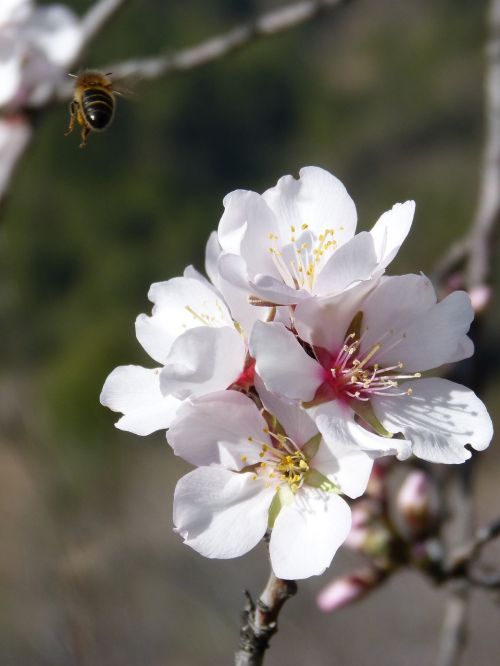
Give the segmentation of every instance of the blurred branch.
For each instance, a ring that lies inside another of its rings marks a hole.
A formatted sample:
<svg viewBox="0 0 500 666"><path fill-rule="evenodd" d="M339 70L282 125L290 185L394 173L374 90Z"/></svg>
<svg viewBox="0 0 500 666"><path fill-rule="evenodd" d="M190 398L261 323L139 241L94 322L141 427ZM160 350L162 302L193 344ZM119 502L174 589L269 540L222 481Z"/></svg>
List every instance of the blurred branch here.
<svg viewBox="0 0 500 666"><path fill-rule="evenodd" d="M493 261L497 228L500 220L500 0L491 0L488 13L489 37L486 48L485 93L485 134L477 205L470 231L450 249L437 266L436 277L442 288L455 270L464 271L464 284L469 289L483 285L489 280ZM482 545L482 539L476 539L476 543L472 540L472 552L462 561L458 561L458 572L464 576L456 581L448 599L437 661L438 666L455 666L459 664L466 641L467 611L471 584L487 587L485 579L478 579L470 575L469 566L474 554ZM472 528L472 512L471 467L469 462L458 474L458 529L462 538L469 539ZM491 530L492 537L498 534L498 526ZM488 540L489 532L483 535Z"/></svg>
<svg viewBox="0 0 500 666"><path fill-rule="evenodd" d="M116 14L129 0L98 0L87 12L83 17L81 21L82 37L82 42L79 50L70 66L79 60L86 49L90 44L102 31L109 22L113 19Z"/></svg>
<svg viewBox="0 0 500 666"><path fill-rule="evenodd" d="M470 230L446 252L436 266L435 273L436 281L442 284L454 270L466 267L465 281L468 289L485 283L490 275L495 244L497 228L500 221L500 0L491 0L488 19L489 27L489 38L486 48L485 97L485 133L482 162L480 176L478 202Z"/></svg>
<svg viewBox="0 0 500 666"><path fill-rule="evenodd" d="M269 640L278 630L277 619L280 611L285 602L298 591L296 581L291 581L279 579L271 572L268 582L259 599L254 603L249 593L245 592L247 599L247 603L242 614L242 623L240 633L239 649L235 655L235 666L260 666L263 662L265 652L269 646Z"/></svg>
<svg viewBox="0 0 500 666"><path fill-rule="evenodd" d="M486 50L486 65L485 86L486 104L485 113L486 131L481 174L479 200L470 237L470 245L467 282L470 288L484 283L489 277L494 246L494 238L500 217L500 0L492 0L489 9L489 29L490 35Z"/></svg>
<svg viewBox="0 0 500 666"><path fill-rule="evenodd" d="M345 4L350 0L303 0L258 16L253 20L235 27L225 33L210 38L194 46L171 53L166 53L155 57L129 60L106 66L104 71L112 71L114 79L137 77L143 80L152 80L179 72L189 71L220 59L233 52L259 39L269 37L291 29L316 17L322 13ZM68 100L73 92L70 82L62 81L56 92L56 100Z"/></svg>
<svg viewBox="0 0 500 666"><path fill-rule="evenodd" d="M145 79L153 79L178 72L191 70L221 58L260 38L274 35L292 28L317 16L323 12L347 3L350 0L304 0L258 16L251 22L238 26L223 34L209 39L193 47L147 59L137 59L123 62L105 69L113 72L114 78L118 79L133 75ZM70 69L80 62L85 51L128 0L98 0L82 18L82 43L72 62L66 66ZM64 74L54 85L54 89L49 101L41 105L37 104L25 109L28 118L56 102L66 101L72 98L74 83ZM25 144L4 167L0 180L0 203L2 202L15 169L30 142L26 140Z"/></svg>
<svg viewBox="0 0 500 666"><path fill-rule="evenodd" d="M453 573L453 566L449 571L445 571L446 578L456 578L453 583L446 604L445 611L438 652L437 666L455 666L459 664L462 652L466 644L467 636L467 616L470 588L469 583L465 575L468 571L473 550L472 548L468 558L452 556L451 561L460 562L460 566ZM467 544L473 542L472 535L473 524L472 511L472 469L470 461L465 463L456 471L457 493L454 505L456 515L455 528L459 542ZM456 572L460 572L460 578L456 577ZM461 547L459 552L465 550Z"/></svg>

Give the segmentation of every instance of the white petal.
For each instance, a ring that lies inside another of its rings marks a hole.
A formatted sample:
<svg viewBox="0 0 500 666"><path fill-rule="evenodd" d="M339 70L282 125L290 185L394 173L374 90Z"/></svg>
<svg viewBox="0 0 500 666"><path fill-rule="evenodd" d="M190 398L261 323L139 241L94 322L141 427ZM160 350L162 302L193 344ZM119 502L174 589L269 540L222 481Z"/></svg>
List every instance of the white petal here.
<svg viewBox="0 0 500 666"><path fill-rule="evenodd" d="M0 45L0 107L7 106L13 102L17 102L17 97L21 94L23 81L22 58L22 53L15 53L15 45L12 40L4 38ZM2 119L2 124L7 128L12 127L13 124Z"/></svg>
<svg viewBox="0 0 500 666"><path fill-rule="evenodd" d="M107 378L101 393L100 402L114 411L124 413L115 426L119 429L132 432L138 435L147 435L157 430L168 428L175 417L181 402L171 396L163 396L160 390L160 369L148 369L138 366L129 365L116 368Z"/></svg>
<svg viewBox="0 0 500 666"><path fill-rule="evenodd" d="M215 289L208 282L204 282L194 278L179 277L160 283L156 283L151 286L148 297L154 304L153 312L151 317L143 314L136 319L136 335L143 348L159 363L165 363L172 344L177 337L189 329L205 325L214 327L232 325L232 320L228 309Z"/></svg>
<svg viewBox="0 0 500 666"><path fill-rule="evenodd" d="M182 399L192 396L200 396L208 393L225 389L237 380L243 370L246 353L245 343L239 333L233 327L211 328L207 326L191 329L180 336L174 341L167 359L166 365L161 372L161 389L166 394L172 394Z"/></svg>
<svg viewBox="0 0 500 666"><path fill-rule="evenodd" d="M379 219L370 232L373 238L378 258L381 268L385 268L394 258L409 232L413 220L415 209L415 202L410 200L403 203L395 204L390 211L385 212Z"/></svg>
<svg viewBox="0 0 500 666"><path fill-rule="evenodd" d="M296 402L286 401L277 394L267 390L261 378L256 374L255 379L255 386L258 392L260 398L266 410L271 414L276 417L284 429L287 435L294 441L297 446L301 447L313 437L318 432L315 424L309 413Z"/></svg>
<svg viewBox="0 0 500 666"><path fill-rule="evenodd" d="M367 295L377 284L377 280L370 280L361 283L345 292L332 297L313 297L300 301L295 310L294 322L300 338L313 345L321 347L336 355L340 350L345 341L347 330L353 319L363 306L363 302Z"/></svg>
<svg viewBox="0 0 500 666"><path fill-rule="evenodd" d="M274 493L273 489L268 488L258 479L254 481L254 474L241 474L218 467L200 467L180 479L176 487L174 497L174 522L185 543L206 557L226 559L243 555L254 547L263 537L267 528L268 512Z"/></svg>
<svg viewBox="0 0 500 666"><path fill-rule="evenodd" d="M241 254L246 263L249 275L260 273L278 275L269 251L270 244L269 235L278 232L277 220L261 195L254 192L240 190L232 193L225 197L224 201L225 211L219 224L218 235L219 241L225 253Z"/></svg>
<svg viewBox="0 0 500 666"><path fill-rule="evenodd" d="M207 242L205 253L205 270L209 278L214 285L219 289L219 273L217 267L218 260L222 253L222 249L218 240L217 232L215 231L211 233Z"/></svg>
<svg viewBox="0 0 500 666"><path fill-rule="evenodd" d="M310 293L303 289L296 289L285 284L281 278L279 279L266 275L259 274L249 283L251 292L263 300L276 305L291 305L296 304L299 300L310 297Z"/></svg>
<svg viewBox="0 0 500 666"><path fill-rule="evenodd" d="M357 282L369 279L377 268L378 262L372 237L368 232L361 232L339 248L324 265L319 274L314 287L314 293L321 296L333 295L346 289Z"/></svg>
<svg viewBox="0 0 500 666"><path fill-rule="evenodd" d="M34 12L29 30L29 40L43 51L49 61L54 64L63 67L72 60L79 47L82 35L81 25L76 16L69 8L61 5L52 5L38 8Z"/></svg>
<svg viewBox="0 0 500 666"><path fill-rule="evenodd" d="M229 469L239 470L246 466L260 462L261 443L272 444L266 431L267 425L252 399L239 392L230 390L216 392L183 404L169 430L168 440L177 455L194 465L201 466L220 464Z"/></svg>
<svg viewBox="0 0 500 666"><path fill-rule="evenodd" d="M8 120L0 119L0 192L6 192L14 173L14 166L25 149L32 135L32 129L29 123L17 117L13 117ZM3 83L3 69L0 65L0 79L2 83L0 86L0 106L2 105Z"/></svg>
<svg viewBox="0 0 500 666"><path fill-rule="evenodd" d="M315 407L310 410L315 422L325 441L326 445L330 447L333 454L340 450L359 449L368 452L370 456L377 457L388 455L397 455L399 459L406 459L410 452L410 445L408 441L387 437L383 437L371 432L356 422L351 408L336 401L331 401Z"/></svg>
<svg viewBox="0 0 500 666"><path fill-rule="evenodd" d="M239 255L226 253L221 255L217 263L217 270L222 278L239 289L249 291L249 282L245 260Z"/></svg>
<svg viewBox="0 0 500 666"><path fill-rule="evenodd" d="M438 367L446 363L451 359L457 360L457 352L461 349L466 354L472 351L470 345L466 343L465 339L474 315L468 294L456 291L452 293L425 313L421 314L415 321L402 331L395 331L384 340L384 345L373 360L382 365L386 365L401 361L404 365L404 371L423 371ZM391 349L391 344L394 340L395 344Z"/></svg>
<svg viewBox="0 0 500 666"><path fill-rule="evenodd" d="M373 457L364 451L350 446L346 447L339 441L326 445L322 440L317 453L310 462L311 467L320 472L339 487L343 493L354 499L362 495L366 489L373 465Z"/></svg>
<svg viewBox="0 0 500 666"><path fill-rule="evenodd" d="M351 526L351 515L349 507L344 500L334 493L325 493L313 488L303 487L296 496L293 503L282 508L276 519L272 532L269 547L272 568L277 577L288 580L302 579L323 573L330 564L337 550L347 537Z"/></svg>
<svg viewBox="0 0 500 666"><path fill-rule="evenodd" d="M196 280L206 287L212 291L214 291L214 285L201 273L192 265L188 265L183 272L183 277Z"/></svg>
<svg viewBox="0 0 500 666"><path fill-rule="evenodd" d="M378 417L391 432L402 432L411 443L413 452L416 456L432 462L451 463L462 463L472 455L464 448L467 443L477 450L484 450L491 441L493 430L491 420L483 403L470 389L450 381L438 378L425 378L400 385L404 389L412 387L413 392L412 396L388 397L376 397L372 403Z"/></svg>
<svg viewBox="0 0 500 666"><path fill-rule="evenodd" d="M33 10L33 4L32 0L2 0L0 7L0 25L12 21L22 21L27 19Z"/></svg>
<svg viewBox="0 0 500 666"><path fill-rule="evenodd" d="M249 303L249 295L253 292L248 280L246 264L244 260L241 256L229 254L223 254L219 259L217 266L219 273L218 285L223 295L230 308L234 320L238 322L242 328L247 338L250 334L254 323L259 320L265 320L269 312L269 307L254 306Z"/></svg>
<svg viewBox="0 0 500 666"><path fill-rule="evenodd" d="M446 363L451 363L465 359L470 358L474 353L474 344L472 340L466 335L465 335L458 343L454 353L450 353Z"/></svg>
<svg viewBox="0 0 500 666"><path fill-rule="evenodd" d="M307 355L293 334L280 323L269 323L257 322L254 327L250 342L250 353L256 360L256 370L269 390L289 399L307 401L313 398L317 389L323 381L323 369L314 359Z"/></svg>
<svg viewBox="0 0 500 666"><path fill-rule="evenodd" d="M383 341L384 346L377 358L384 356L384 348L388 346L414 323L427 314L436 304L436 295L433 287L429 279L422 275L409 274L401 276L385 277L381 278L376 288L370 292L360 307L364 314L362 329L363 336L361 348L362 353L369 351L373 345ZM395 348L394 353L399 356L400 345Z"/></svg>
<svg viewBox="0 0 500 666"><path fill-rule="evenodd" d="M319 167L305 167L300 170L300 176L297 181L291 176L285 176L278 181L277 185L264 193L263 197L279 219L281 235L288 240L291 226L299 230L303 224L307 224L310 229L317 237L327 229L334 229L338 247L348 240L354 235L357 218L355 206L344 185L334 176Z"/></svg>

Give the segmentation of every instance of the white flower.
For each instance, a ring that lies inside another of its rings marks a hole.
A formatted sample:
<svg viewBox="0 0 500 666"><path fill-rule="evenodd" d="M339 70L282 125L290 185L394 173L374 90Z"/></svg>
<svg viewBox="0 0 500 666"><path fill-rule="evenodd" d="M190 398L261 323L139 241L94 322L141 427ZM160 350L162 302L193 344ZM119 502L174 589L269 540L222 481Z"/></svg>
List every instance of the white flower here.
<svg viewBox="0 0 500 666"><path fill-rule="evenodd" d="M5 107L12 111L31 103L38 104L45 102L51 93L55 82L65 71L66 66L72 61L80 46L82 34L80 24L75 14L68 8L62 5L52 5L36 8L29 2L10 0L0 11L0 107Z"/></svg>
<svg viewBox="0 0 500 666"><path fill-rule="evenodd" d="M5 118L0 118L0 193L5 192L13 175L13 168L19 157L23 152L31 136L32 129L29 123L21 116L9 116Z"/></svg>
<svg viewBox="0 0 500 666"><path fill-rule="evenodd" d="M415 207L413 201L395 205L391 210L383 214L370 232L355 233L357 216L354 203L339 180L321 168L308 167L301 169L298 181L289 175L281 178L276 186L268 190L262 195L249 191L237 190L224 199L225 211L219 224L218 239L222 252L217 261L217 269L223 278L247 294L272 304L285 305L294 304L312 295L334 295L363 281L382 274L386 266L391 262L410 229Z"/></svg>
<svg viewBox="0 0 500 666"><path fill-rule="evenodd" d="M33 4L32 0L2 0L0 7L0 30L2 30L5 25L25 20L33 10Z"/></svg>
<svg viewBox="0 0 500 666"><path fill-rule="evenodd" d="M136 321L136 335L142 346L159 365L152 370L137 366L122 366L114 370L106 381L101 394L101 403L125 415L116 423L117 427L145 436L158 429L168 428L182 400L225 389L236 383L243 385L253 382L253 365L247 366L247 343L241 327L233 321L231 314L222 297L210 283L192 268L188 268L184 276L151 285L148 297L154 304L152 316L140 315Z"/></svg>
<svg viewBox="0 0 500 666"><path fill-rule="evenodd" d="M181 478L176 487L174 499L174 524L186 543L207 558L231 558L245 554L261 540L268 527L272 528L269 547L272 566L278 578L298 579L320 574L329 566L336 551L348 535L351 523L349 507L339 495L341 491L355 498L365 490L372 464L371 458L361 451L346 450L340 445L328 446L322 441L312 420L299 405L283 401L263 390L261 396L267 410L271 410L278 421L264 418L251 398L236 391L223 391L184 403L170 429L168 439L175 452L199 468Z"/></svg>
<svg viewBox="0 0 500 666"><path fill-rule="evenodd" d="M484 405L471 390L445 379L420 377L421 372L471 356L474 348L466 334L473 318L469 296L463 292L454 292L439 303L428 279L424 276L406 275L384 278L367 294L363 284L333 298L308 298L296 306L294 323L299 339L280 323L256 324L250 344L251 353L256 359L256 370L270 390L288 398L307 403L318 428L327 442L348 436L363 449L370 449L369 430L352 429L356 420L368 425L376 432L389 437L399 432L410 442L412 453L431 462L461 463L472 455L464 447L469 444L478 451L487 448L492 436L492 424ZM385 440L396 445L401 442L395 438ZM399 450L399 457L405 457L407 450Z"/></svg>

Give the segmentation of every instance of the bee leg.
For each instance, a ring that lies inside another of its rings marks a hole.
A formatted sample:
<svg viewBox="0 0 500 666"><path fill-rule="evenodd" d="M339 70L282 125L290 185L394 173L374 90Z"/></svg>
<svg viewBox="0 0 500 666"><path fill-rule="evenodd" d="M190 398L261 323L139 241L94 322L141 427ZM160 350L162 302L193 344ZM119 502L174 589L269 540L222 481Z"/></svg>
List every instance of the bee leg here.
<svg viewBox="0 0 500 666"><path fill-rule="evenodd" d="M77 114L77 103L73 100L70 105L70 121L69 126L67 130L64 134L64 137L68 135L73 131Z"/></svg>
<svg viewBox="0 0 500 666"><path fill-rule="evenodd" d="M83 124L82 128L81 137L82 141L79 147L82 148L86 145L88 136L89 136L90 132L91 131L89 127Z"/></svg>

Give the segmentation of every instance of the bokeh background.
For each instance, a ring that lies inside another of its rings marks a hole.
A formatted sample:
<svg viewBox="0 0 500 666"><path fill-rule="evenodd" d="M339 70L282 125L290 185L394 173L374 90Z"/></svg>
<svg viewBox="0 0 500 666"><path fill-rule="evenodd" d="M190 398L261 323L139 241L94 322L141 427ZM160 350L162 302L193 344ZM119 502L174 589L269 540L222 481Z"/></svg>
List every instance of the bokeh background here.
<svg viewBox="0 0 500 666"><path fill-rule="evenodd" d="M69 117L66 105L56 106L39 117L36 140L15 179L0 222L0 586L0 664L7 666L199 666L230 664L237 640L244 587L258 594L268 574L264 547L237 561L207 561L185 547L172 531L171 511L174 483L189 467L173 455L161 434L143 439L114 429L116 416L99 405L98 396L106 375L118 364L151 364L134 337L134 317L151 309L146 296L150 283L179 275L188 263L202 268L205 241L221 216L223 195L238 187L261 191L308 163L325 167L342 179L358 206L359 229L369 228L395 202L413 198L418 203L414 227L391 272L429 272L451 242L467 229L476 205L483 126L483 52L486 34L486 1L450 0L359 0L290 32L261 41L203 69L152 82L135 82L133 95L119 103L114 125L104 135L92 135L85 150L78 150L78 136L63 137ZM416 574L402 573L367 601L328 617L315 607L315 593L335 574L348 570L353 556L342 554L323 577L299 584L299 595L286 606L266 662L270 665L409 666L434 663L445 596ZM84 65L98 68L113 62L191 45L277 4L262 0L185 0L181 3L146 0L131 2L94 44ZM495 600L479 593L473 595L470 638L463 664L492 666L500 655L499 608ZM477 520L482 523L499 515L500 454L496 446L477 457ZM483 397L495 417L500 391L495 375L499 317L495 303L487 319L483 355L490 370ZM90 6L89 0L66 1L81 14Z"/></svg>

